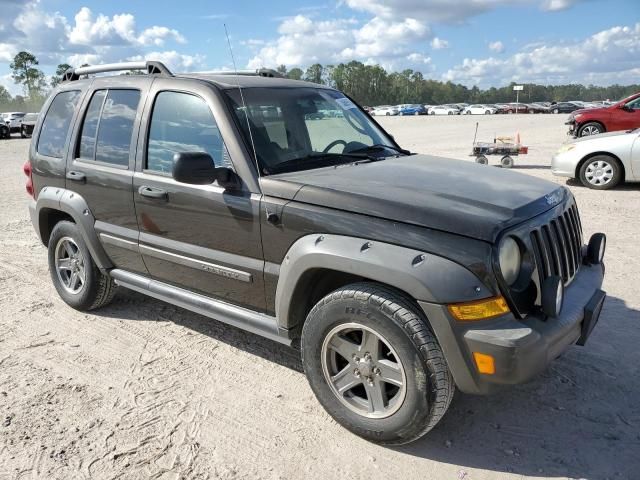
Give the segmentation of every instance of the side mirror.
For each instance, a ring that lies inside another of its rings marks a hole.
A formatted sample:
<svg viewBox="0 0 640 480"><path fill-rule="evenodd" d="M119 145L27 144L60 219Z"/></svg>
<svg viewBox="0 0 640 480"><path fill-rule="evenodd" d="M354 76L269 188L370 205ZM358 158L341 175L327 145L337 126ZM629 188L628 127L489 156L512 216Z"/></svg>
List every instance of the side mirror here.
<svg viewBox="0 0 640 480"><path fill-rule="evenodd" d="M202 152L181 152L175 154L173 158L173 178L177 181L183 183L197 185L203 185L212 184L215 180L222 188L233 188L238 186L237 176L231 169L224 167L215 167L214 161L208 153Z"/></svg>

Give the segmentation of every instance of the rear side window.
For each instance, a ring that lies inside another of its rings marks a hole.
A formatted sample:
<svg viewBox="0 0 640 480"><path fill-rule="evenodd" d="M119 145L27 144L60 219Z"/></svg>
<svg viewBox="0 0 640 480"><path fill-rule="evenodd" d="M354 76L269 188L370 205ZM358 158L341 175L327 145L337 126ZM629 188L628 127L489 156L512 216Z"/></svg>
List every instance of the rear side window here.
<svg viewBox="0 0 640 480"><path fill-rule="evenodd" d="M87 110L83 125L78 154L81 158L103 162L126 167L129 163L129 157L133 128L141 93L137 90L100 90L95 92Z"/></svg>
<svg viewBox="0 0 640 480"><path fill-rule="evenodd" d="M215 165L232 168L230 158L214 118L206 102L201 98L190 94L168 91L164 91L157 95L153 109L148 141L147 162L147 170L169 174L172 172L174 154L180 152L206 152L211 156Z"/></svg>
<svg viewBox="0 0 640 480"><path fill-rule="evenodd" d="M81 92L76 90L58 93L52 102L45 116L38 140L37 148L37 152L41 155L58 158L62 158L71 121Z"/></svg>

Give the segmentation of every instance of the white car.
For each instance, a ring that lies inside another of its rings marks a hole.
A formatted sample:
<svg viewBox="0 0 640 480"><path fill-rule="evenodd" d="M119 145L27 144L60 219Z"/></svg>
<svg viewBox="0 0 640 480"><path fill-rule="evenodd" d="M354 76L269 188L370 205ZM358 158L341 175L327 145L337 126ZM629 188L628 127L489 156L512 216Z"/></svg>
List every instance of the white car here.
<svg viewBox="0 0 640 480"><path fill-rule="evenodd" d="M456 115L460 112L457 109L450 107L442 105L438 106L433 106L429 109L428 114L431 115Z"/></svg>
<svg viewBox="0 0 640 480"><path fill-rule="evenodd" d="M376 116L394 116L399 114L399 110L397 107L393 106L378 106L373 109L370 113L371 115Z"/></svg>
<svg viewBox="0 0 640 480"><path fill-rule="evenodd" d="M478 115L491 114L495 114L497 110L495 108L485 105L477 104L473 104L475 105L470 105L464 108L462 111L463 114L471 114Z"/></svg>
<svg viewBox="0 0 640 480"><path fill-rule="evenodd" d="M579 179L585 186L594 189L603 190L613 188L622 180L633 182L640 181L640 128L629 131L619 131L577 138L563 145L553 157L551 164L551 170L554 175Z"/></svg>
<svg viewBox="0 0 640 480"><path fill-rule="evenodd" d="M27 114L24 112L7 112L2 114L2 121L9 127L11 132L15 132L20 130L20 125L22 118Z"/></svg>

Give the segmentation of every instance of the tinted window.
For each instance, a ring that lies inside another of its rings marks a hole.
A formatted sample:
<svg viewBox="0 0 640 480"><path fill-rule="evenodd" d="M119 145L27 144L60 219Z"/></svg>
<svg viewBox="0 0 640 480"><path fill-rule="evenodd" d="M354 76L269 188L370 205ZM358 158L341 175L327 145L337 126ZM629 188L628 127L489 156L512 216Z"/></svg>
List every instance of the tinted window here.
<svg viewBox="0 0 640 480"><path fill-rule="evenodd" d="M140 92L136 90L109 90L103 107L98 129L95 160L124 166L128 166L131 140L134 123L140 96Z"/></svg>
<svg viewBox="0 0 640 480"><path fill-rule="evenodd" d="M172 172L174 154L180 152L206 152L211 156L215 165L232 168L229 156L216 123L207 104L203 99L189 94L168 91L159 93L156 98L153 110L148 142L147 161L147 170L168 173Z"/></svg>
<svg viewBox="0 0 640 480"><path fill-rule="evenodd" d="M52 157L62 158L64 151L67 136L71 120L75 110L76 105L80 95L80 91L66 91L56 95L48 110L43 123L38 141L37 150L39 154Z"/></svg>
<svg viewBox="0 0 640 480"><path fill-rule="evenodd" d="M94 159L95 151L95 140L97 131L98 121L106 93L106 90L95 91L88 108L84 121L81 136L79 152L79 157L90 159Z"/></svg>

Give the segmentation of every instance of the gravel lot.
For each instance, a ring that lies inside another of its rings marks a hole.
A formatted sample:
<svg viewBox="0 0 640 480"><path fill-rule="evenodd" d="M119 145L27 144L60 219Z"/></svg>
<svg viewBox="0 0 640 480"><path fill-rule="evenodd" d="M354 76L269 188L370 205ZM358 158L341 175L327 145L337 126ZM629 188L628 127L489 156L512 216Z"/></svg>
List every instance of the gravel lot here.
<svg viewBox="0 0 640 480"><path fill-rule="evenodd" d="M264 339L123 289L109 307L89 315L69 309L57 296L48 275L45 248L38 242L29 220L21 166L27 157L28 141L15 138L0 142L0 186L3 193L0 222L0 478L100 478L236 478L453 479L535 478L640 479L640 254L640 184L600 193L571 184L580 208L586 236L599 230L608 233L606 289L609 295L600 322L586 347L573 347L536 380L488 398L457 394L446 418L425 439L405 448L384 448L362 441L334 423L316 402L303 374L297 353ZM565 139L564 116L519 115L482 117L403 117L379 119L403 146L419 152L468 159L476 121L480 121L478 140L489 141L495 135L519 135L531 148L529 156L515 159L518 171L565 184L549 172L550 155Z"/></svg>

